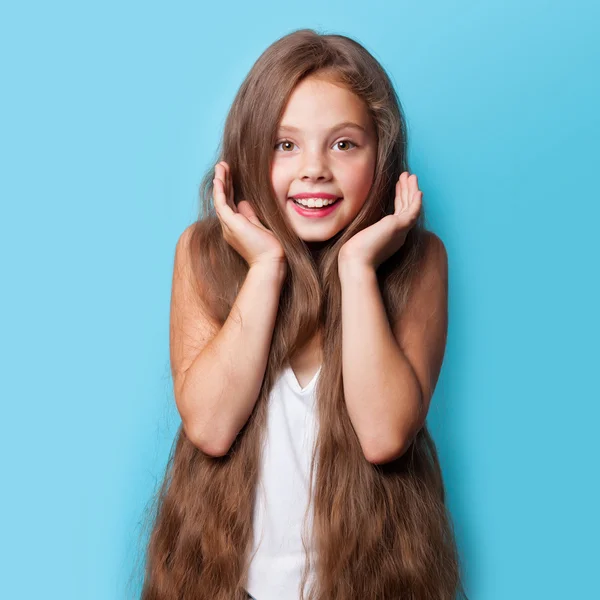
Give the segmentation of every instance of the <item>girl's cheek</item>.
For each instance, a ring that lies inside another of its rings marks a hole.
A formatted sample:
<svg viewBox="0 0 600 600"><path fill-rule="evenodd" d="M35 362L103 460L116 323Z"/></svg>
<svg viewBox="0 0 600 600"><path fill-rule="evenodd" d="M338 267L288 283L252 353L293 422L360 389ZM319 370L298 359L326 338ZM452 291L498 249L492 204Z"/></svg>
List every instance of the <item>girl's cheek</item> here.
<svg viewBox="0 0 600 600"><path fill-rule="evenodd" d="M372 182L373 174L372 170L369 165L355 165L355 168L347 170L347 180L351 182L353 188L361 189L366 187L369 188Z"/></svg>

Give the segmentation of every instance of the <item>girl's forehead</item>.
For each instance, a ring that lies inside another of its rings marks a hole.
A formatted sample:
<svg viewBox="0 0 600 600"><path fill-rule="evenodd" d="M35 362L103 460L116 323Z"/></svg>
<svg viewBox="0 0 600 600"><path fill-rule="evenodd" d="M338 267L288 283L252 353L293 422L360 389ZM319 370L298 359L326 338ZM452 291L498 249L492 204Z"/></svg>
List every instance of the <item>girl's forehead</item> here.
<svg viewBox="0 0 600 600"><path fill-rule="evenodd" d="M292 134L314 131L346 129L351 129L357 134L367 134L372 125L369 111L364 101L347 88L325 82L301 81L290 96L278 125L278 130Z"/></svg>
<svg viewBox="0 0 600 600"><path fill-rule="evenodd" d="M300 97L310 96L325 97L341 97L352 96L358 98L348 86L339 81L334 80L330 78L312 77L305 78L298 82L292 91L288 103L294 99Z"/></svg>

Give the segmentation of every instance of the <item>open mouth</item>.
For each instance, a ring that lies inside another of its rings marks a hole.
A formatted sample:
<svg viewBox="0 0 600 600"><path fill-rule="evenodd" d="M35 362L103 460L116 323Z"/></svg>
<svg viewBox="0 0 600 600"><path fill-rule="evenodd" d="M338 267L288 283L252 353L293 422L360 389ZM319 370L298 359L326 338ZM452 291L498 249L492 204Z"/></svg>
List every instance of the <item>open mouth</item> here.
<svg viewBox="0 0 600 600"><path fill-rule="evenodd" d="M334 200L326 200L322 201L321 206L318 206L319 203L316 201L312 201L313 206L310 206L309 203L303 203L300 201L293 198L290 198L294 203L296 205L303 209L308 210L314 210L316 211L326 209L331 207L338 203L342 199L341 197Z"/></svg>

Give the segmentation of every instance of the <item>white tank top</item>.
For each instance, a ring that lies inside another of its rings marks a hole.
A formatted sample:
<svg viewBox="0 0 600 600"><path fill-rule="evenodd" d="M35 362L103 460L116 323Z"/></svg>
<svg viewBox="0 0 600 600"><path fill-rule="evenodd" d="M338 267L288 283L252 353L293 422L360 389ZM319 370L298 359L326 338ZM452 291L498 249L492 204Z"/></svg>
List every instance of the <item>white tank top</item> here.
<svg viewBox="0 0 600 600"><path fill-rule="evenodd" d="M321 366L306 387L301 387L288 362L271 390L269 400L266 433L256 493L253 523L254 539L246 589L255 600L298 600L300 596L300 583L306 556L302 541L302 531L305 526L305 539L312 556L310 537L312 529L312 505L309 501L309 485L310 463L316 435L316 410L314 389L321 370ZM309 586L313 575L312 570L307 582Z"/></svg>

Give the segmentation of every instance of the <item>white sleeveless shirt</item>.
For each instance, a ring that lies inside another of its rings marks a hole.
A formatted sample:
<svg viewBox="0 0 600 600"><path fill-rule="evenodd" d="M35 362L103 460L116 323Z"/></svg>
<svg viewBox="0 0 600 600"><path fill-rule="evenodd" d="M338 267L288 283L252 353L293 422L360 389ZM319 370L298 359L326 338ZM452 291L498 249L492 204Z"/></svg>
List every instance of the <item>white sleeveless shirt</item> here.
<svg viewBox="0 0 600 600"><path fill-rule="evenodd" d="M298 600L300 596L300 583L306 556L302 541L302 533L305 526L305 539L312 557L310 537L312 529L312 503L308 501L310 465L316 432L316 398L314 389L321 370L321 366L306 387L301 387L288 362L272 388L269 398L266 433L256 494L253 522L254 539L246 589L255 600ZM306 584L310 586L312 571Z"/></svg>

